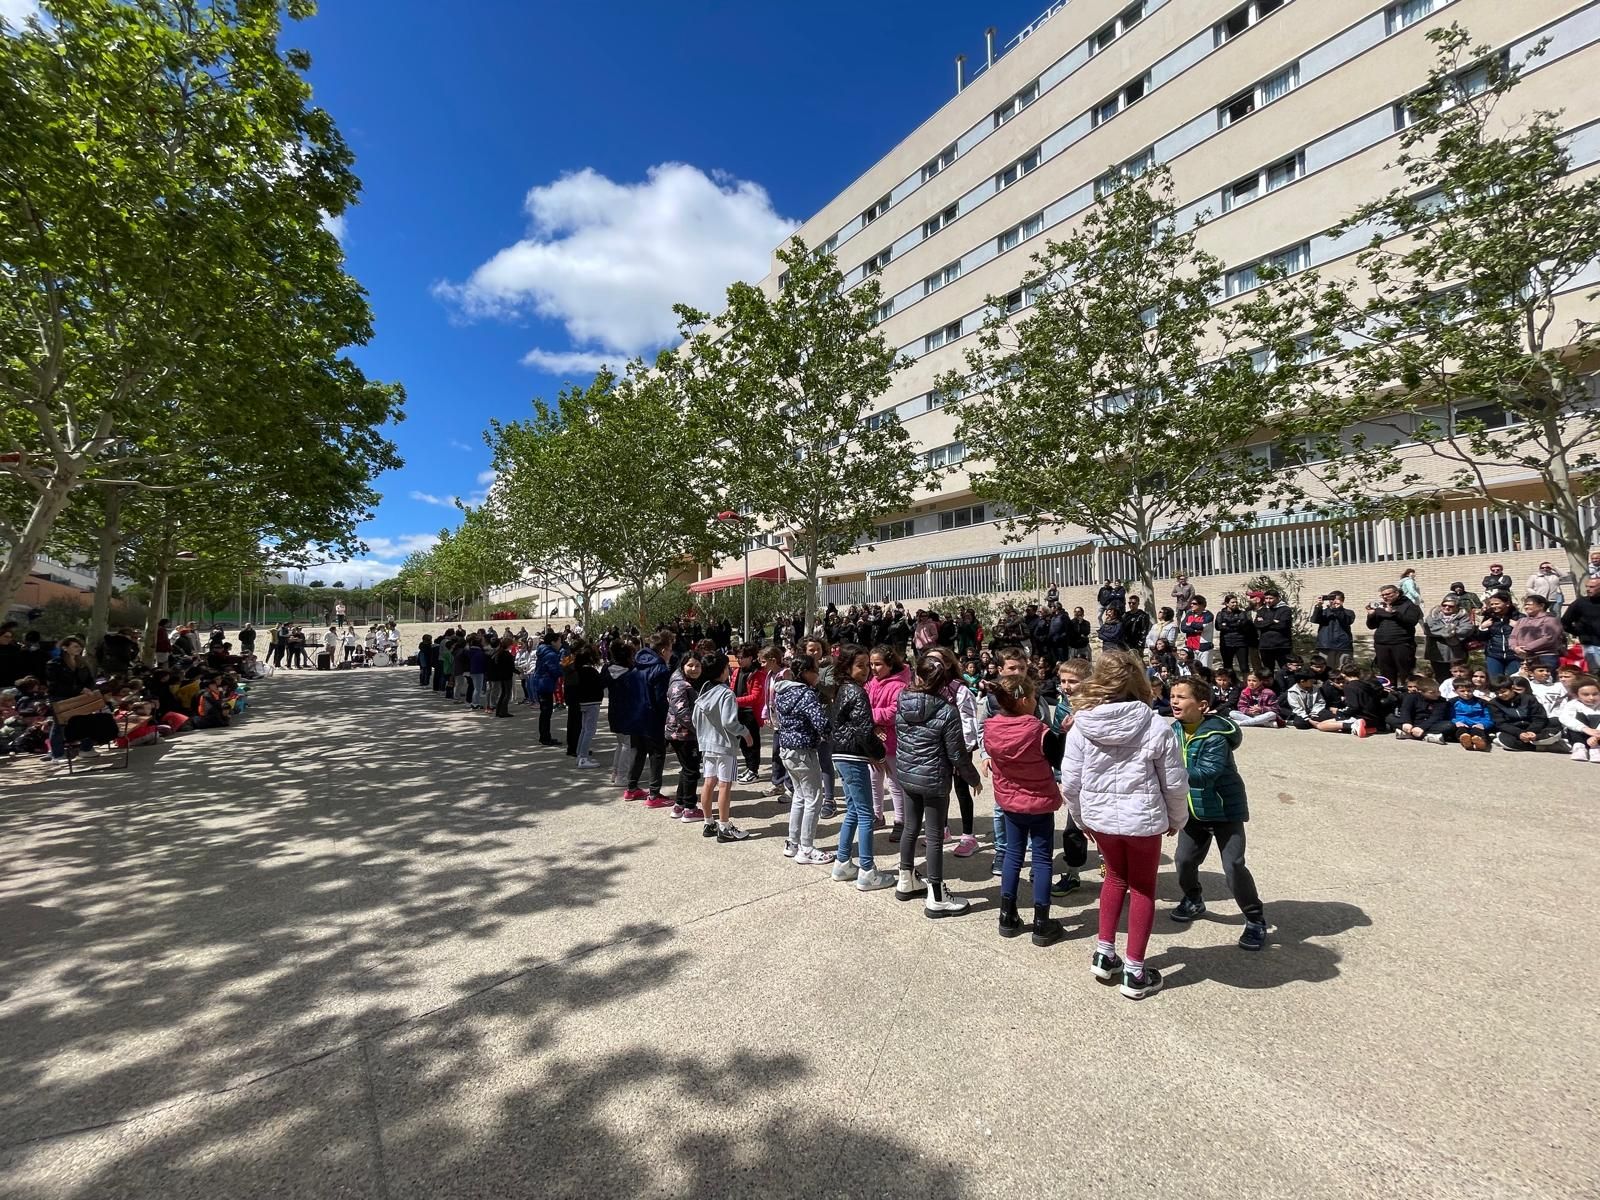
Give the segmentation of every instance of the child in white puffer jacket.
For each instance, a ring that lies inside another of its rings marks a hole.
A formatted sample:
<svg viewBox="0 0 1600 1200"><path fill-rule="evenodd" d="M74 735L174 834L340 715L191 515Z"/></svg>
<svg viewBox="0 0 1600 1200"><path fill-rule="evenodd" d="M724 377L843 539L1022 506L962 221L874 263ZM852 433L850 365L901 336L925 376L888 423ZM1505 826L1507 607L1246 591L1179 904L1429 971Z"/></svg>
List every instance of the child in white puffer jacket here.
<svg viewBox="0 0 1600 1200"><path fill-rule="evenodd" d="M1173 835L1187 822L1189 781L1181 747L1168 722L1151 708L1151 686L1143 665L1127 652L1109 651L1096 657L1093 673L1073 697L1074 721L1066 740L1061 772L1062 791L1073 820L1095 840L1104 864L1097 947L1090 968L1099 980L1110 982L1120 973L1122 995L1138 1000L1160 989L1161 973L1143 965L1155 909L1155 886L1162 835ZM1115 941L1125 896L1128 900L1129 924L1126 961L1117 957Z"/></svg>

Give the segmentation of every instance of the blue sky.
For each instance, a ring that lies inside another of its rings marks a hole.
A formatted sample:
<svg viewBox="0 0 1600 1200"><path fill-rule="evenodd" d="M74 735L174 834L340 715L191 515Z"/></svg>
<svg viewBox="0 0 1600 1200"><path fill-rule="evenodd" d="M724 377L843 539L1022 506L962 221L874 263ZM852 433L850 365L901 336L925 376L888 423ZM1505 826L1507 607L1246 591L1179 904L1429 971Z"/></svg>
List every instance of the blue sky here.
<svg viewBox="0 0 1600 1200"><path fill-rule="evenodd" d="M952 96L954 54L979 60L989 23L1004 42L1045 7L1045 0L893 4L611 0L599 3L498 0L324 0L318 17L290 28L287 42L312 52L315 101L331 111L357 156L363 199L341 222L349 268L371 292L378 336L356 355L368 374L406 384L409 416L394 432L407 466L379 481L384 502L362 535L374 551L366 567L351 566L347 582L391 575L402 557L456 518L449 499L482 493L490 458L481 436L490 418L516 419L602 358L618 361L667 340L674 298L712 305L733 277L759 278L788 223L806 218Z"/></svg>

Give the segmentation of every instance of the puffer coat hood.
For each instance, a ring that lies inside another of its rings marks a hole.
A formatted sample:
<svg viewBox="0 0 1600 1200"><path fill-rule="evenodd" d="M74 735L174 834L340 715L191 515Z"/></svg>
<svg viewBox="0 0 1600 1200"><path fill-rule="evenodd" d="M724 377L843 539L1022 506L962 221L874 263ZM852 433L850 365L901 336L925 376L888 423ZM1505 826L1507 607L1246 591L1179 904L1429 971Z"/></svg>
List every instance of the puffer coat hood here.
<svg viewBox="0 0 1600 1200"><path fill-rule="evenodd" d="M960 717L956 708L938 696L920 692L903 691L899 697L894 720L896 739L895 763L898 782L905 791L929 795L949 795L956 764L960 762L965 748Z"/></svg>
<svg viewBox="0 0 1600 1200"><path fill-rule="evenodd" d="M1099 705L1075 714L1073 726L1067 735L1061 770L1062 791L1075 823L1095 832L1129 836L1154 836L1184 825L1188 818L1189 781L1182 750L1167 720L1142 702L1133 700Z"/></svg>

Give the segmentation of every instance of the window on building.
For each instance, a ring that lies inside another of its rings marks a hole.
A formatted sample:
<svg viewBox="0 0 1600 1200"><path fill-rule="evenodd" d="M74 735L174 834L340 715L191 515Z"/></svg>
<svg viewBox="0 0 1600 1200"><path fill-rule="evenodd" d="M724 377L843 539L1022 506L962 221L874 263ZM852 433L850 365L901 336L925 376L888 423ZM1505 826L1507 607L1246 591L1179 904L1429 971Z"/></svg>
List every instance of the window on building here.
<svg viewBox="0 0 1600 1200"><path fill-rule="evenodd" d="M1305 175L1304 152L1298 152L1268 166L1265 171L1265 191L1272 192L1291 183Z"/></svg>
<svg viewBox="0 0 1600 1200"><path fill-rule="evenodd" d="M965 457L965 448L961 442L955 442L947 445L934 448L926 451L923 457L926 468L938 468L950 466L960 463Z"/></svg>
<svg viewBox="0 0 1600 1200"><path fill-rule="evenodd" d="M1097 179L1094 186L1094 193L1097 200L1104 197L1127 181L1138 178L1149 171L1154 164L1153 147L1145 150L1120 164Z"/></svg>
<svg viewBox="0 0 1600 1200"><path fill-rule="evenodd" d="M957 204L953 204L923 223L922 234L924 239L931 237L937 233L944 227L954 221L959 213Z"/></svg>
<svg viewBox="0 0 1600 1200"><path fill-rule="evenodd" d="M892 246L883 249L877 254L868 259L863 266L864 277L869 277L879 273L888 265L892 258Z"/></svg>
<svg viewBox="0 0 1600 1200"><path fill-rule="evenodd" d="M1036 79L992 113L993 128L997 129L1035 101L1039 94L1039 81Z"/></svg>
<svg viewBox="0 0 1600 1200"><path fill-rule="evenodd" d="M933 351L948 343L958 339L962 336L962 321L958 320L925 336L924 343L925 351Z"/></svg>
<svg viewBox="0 0 1600 1200"><path fill-rule="evenodd" d="M818 254L823 255L833 254L837 246L838 236L835 234L826 239L818 248Z"/></svg>
<svg viewBox="0 0 1600 1200"><path fill-rule="evenodd" d="M1476 403L1456 407L1451 415L1454 431L1466 432L1480 424L1484 430L1508 428L1523 422L1522 416L1500 405L1491 403Z"/></svg>
<svg viewBox="0 0 1600 1200"><path fill-rule="evenodd" d="M1037 168L1041 160L1041 149L1037 147L995 175L995 191L1002 190Z"/></svg>
<svg viewBox="0 0 1600 1200"><path fill-rule="evenodd" d="M1245 31L1250 27L1281 7L1287 0L1254 0L1235 10L1214 26L1214 44L1219 47Z"/></svg>
<svg viewBox="0 0 1600 1200"><path fill-rule="evenodd" d="M1503 51L1457 73L1449 83L1450 93L1440 101L1440 111L1446 111L1456 104L1487 91L1503 73L1509 70L1509 51ZM1415 124L1422 115L1409 101L1399 101L1393 107L1395 131L1402 131Z"/></svg>
<svg viewBox="0 0 1600 1200"><path fill-rule="evenodd" d="M894 300L892 298L878 306L873 315L872 324L877 325L888 319L894 313Z"/></svg>
<svg viewBox="0 0 1600 1200"><path fill-rule="evenodd" d="M781 272L777 280L777 285L780 291L787 288L790 276L790 272L786 270Z"/></svg>
<svg viewBox="0 0 1600 1200"><path fill-rule="evenodd" d="M891 200L890 195L885 195L861 213L861 223L862 227L869 225L887 212L890 206Z"/></svg>
<svg viewBox="0 0 1600 1200"><path fill-rule="evenodd" d="M1304 152L1297 152L1237 181L1222 190L1221 197L1221 208L1223 212L1228 212L1249 202L1264 194L1274 191L1293 182L1304 174Z"/></svg>
<svg viewBox="0 0 1600 1200"><path fill-rule="evenodd" d="M987 505L977 504L939 513L939 530L963 528L982 523L987 519Z"/></svg>
<svg viewBox="0 0 1600 1200"><path fill-rule="evenodd" d="M1107 121L1143 97L1150 88L1151 74L1146 73L1126 85L1095 108L1092 113L1092 123L1097 126Z"/></svg>
<svg viewBox="0 0 1600 1200"><path fill-rule="evenodd" d="M1259 286L1268 274L1278 277L1295 274L1306 269L1310 264L1310 243L1306 242L1227 273L1225 284L1226 296L1231 297L1245 293Z"/></svg>
<svg viewBox="0 0 1600 1200"><path fill-rule="evenodd" d="M915 522L912 517L879 525L877 531L877 541L891 541L915 535Z"/></svg>
<svg viewBox="0 0 1600 1200"><path fill-rule="evenodd" d="M1101 52L1141 21L1146 14L1146 0L1139 0L1120 13L1113 21L1109 22L1088 39L1089 51L1091 55Z"/></svg>
<svg viewBox="0 0 1600 1200"><path fill-rule="evenodd" d="M926 183L955 162L957 152L956 144L952 143L937 156L924 165L921 170L921 182Z"/></svg>
<svg viewBox="0 0 1600 1200"><path fill-rule="evenodd" d="M962 263L958 260L925 278L923 282L924 295L930 295L959 278L962 272Z"/></svg>
<svg viewBox="0 0 1600 1200"><path fill-rule="evenodd" d="M1299 66L1297 62L1234 97L1217 109L1219 128L1226 128L1285 95L1296 87L1299 81Z"/></svg>
<svg viewBox="0 0 1600 1200"><path fill-rule="evenodd" d="M1016 226L1003 232L997 239L997 251L1002 252L1007 251L1041 232L1043 227L1043 214L1041 213Z"/></svg>
<svg viewBox="0 0 1600 1200"><path fill-rule="evenodd" d="M1421 20L1443 4L1447 0L1402 0L1388 7L1385 14L1386 34L1390 36Z"/></svg>
<svg viewBox="0 0 1600 1200"><path fill-rule="evenodd" d="M865 421L865 426L868 431L875 431L892 422L898 422L898 415L896 409L892 407L880 412L869 415Z"/></svg>

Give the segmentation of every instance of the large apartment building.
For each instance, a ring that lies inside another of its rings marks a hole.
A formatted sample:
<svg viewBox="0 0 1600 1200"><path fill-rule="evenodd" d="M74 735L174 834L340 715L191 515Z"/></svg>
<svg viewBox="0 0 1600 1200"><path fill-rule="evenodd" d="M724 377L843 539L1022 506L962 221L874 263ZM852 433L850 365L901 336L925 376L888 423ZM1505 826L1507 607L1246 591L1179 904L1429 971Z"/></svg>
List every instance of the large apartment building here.
<svg viewBox="0 0 1600 1200"><path fill-rule="evenodd" d="M880 329L915 366L899 374L880 411L897 415L931 465L954 466L906 511L884 513L876 533L828 571L824 599L840 603L1032 592L1055 583L1065 603L1089 606L1100 580L1133 576L1127 556L1068 524L1023 544L1006 544L997 511L971 493L954 408L934 389L937 376L959 367L993 295L1025 310L1029 257L1045 238L1062 238L1094 203L1111 170L1136 174L1157 163L1170 168L1185 221L1209 212L1200 244L1229 265L1228 298L1256 287L1255 266L1268 259L1292 272L1314 266L1336 273L1368 236L1328 233L1354 207L1398 184L1390 163L1409 115L1405 99L1423 83L1435 57L1426 31L1454 21L1516 60L1541 39L1548 47L1511 98L1518 108L1563 110L1577 172L1589 173L1600 158L1600 3L1548 0L1063 0L969 71L951 100L803 225L802 238L834 252L850 286L876 274L884 299ZM1473 587L1491 561L1523 579L1555 548L1522 523L1479 504L1458 504L1419 518L1368 521L1344 529L1280 513L1252 527L1170 550L1165 574L1183 571L1212 597L1261 572L1299 572L1310 596L1336 586L1360 598L1408 564L1417 567L1431 596L1459 577ZM750 554L750 573L775 578L783 560L769 545ZM1506 472L1496 486L1526 488L1529 481ZM1575 305L1600 281L1599 271L1572 296ZM778 288L777 265L763 286Z"/></svg>

